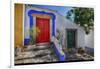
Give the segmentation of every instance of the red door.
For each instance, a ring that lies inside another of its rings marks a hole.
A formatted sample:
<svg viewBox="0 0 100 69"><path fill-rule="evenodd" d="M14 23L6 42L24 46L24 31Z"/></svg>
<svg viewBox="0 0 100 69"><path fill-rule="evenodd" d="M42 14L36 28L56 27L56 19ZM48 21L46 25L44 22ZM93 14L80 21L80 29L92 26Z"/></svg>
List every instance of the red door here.
<svg viewBox="0 0 100 69"><path fill-rule="evenodd" d="M39 43L50 42L50 19L40 18L36 18L36 26L39 30L39 34L38 32L36 38L36 43Z"/></svg>

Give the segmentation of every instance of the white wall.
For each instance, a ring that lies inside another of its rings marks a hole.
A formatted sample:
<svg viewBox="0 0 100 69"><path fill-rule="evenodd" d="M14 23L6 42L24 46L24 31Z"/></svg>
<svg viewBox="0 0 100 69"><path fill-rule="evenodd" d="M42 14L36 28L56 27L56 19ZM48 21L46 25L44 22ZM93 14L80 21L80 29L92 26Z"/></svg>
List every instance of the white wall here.
<svg viewBox="0 0 100 69"><path fill-rule="evenodd" d="M79 27L78 30L78 36L77 34L78 38L78 47L80 47L84 48L85 46L85 30L84 32L83 28Z"/></svg>
<svg viewBox="0 0 100 69"><path fill-rule="evenodd" d="M76 24L68 20L64 17L60 15L57 13L56 14L56 28L60 29L62 32L63 36L63 43L65 40L64 39L66 39L66 36L65 31L66 33L65 29L77 29L77 47L83 47L84 49L85 43L85 32L82 27L77 26ZM66 43L66 45L67 45L67 44Z"/></svg>
<svg viewBox="0 0 100 69"><path fill-rule="evenodd" d="M85 34L85 45L90 48L94 48L94 31L92 29L88 35Z"/></svg>

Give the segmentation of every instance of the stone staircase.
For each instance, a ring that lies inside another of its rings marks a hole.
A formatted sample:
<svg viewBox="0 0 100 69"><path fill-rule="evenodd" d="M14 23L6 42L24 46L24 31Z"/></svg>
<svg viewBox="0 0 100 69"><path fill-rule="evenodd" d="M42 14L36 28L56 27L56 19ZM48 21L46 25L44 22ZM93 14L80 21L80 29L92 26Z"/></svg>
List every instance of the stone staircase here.
<svg viewBox="0 0 100 69"><path fill-rule="evenodd" d="M29 45L31 46L27 46L27 48L24 48L26 49L22 52L20 52L16 57L15 55L14 61L15 59L15 64L21 64L32 63L36 63L49 62L53 62L58 61L57 57L56 57L54 52L52 48L48 45L43 45L39 46L35 45Z"/></svg>

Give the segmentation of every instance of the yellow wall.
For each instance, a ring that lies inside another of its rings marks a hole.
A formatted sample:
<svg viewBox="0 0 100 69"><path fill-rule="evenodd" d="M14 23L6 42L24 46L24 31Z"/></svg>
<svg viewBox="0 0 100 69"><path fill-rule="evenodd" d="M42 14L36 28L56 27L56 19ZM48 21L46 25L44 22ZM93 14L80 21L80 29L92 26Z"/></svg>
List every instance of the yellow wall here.
<svg viewBox="0 0 100 69"><path fill-rule="evenodd" d="M15 4L15 7L14 12L15 10L14 17L15 18L14 23L15 23L14 27L15 33L14 31L15 42L15 46L19 45L22 46L23 44L23 4Z"/></svg>

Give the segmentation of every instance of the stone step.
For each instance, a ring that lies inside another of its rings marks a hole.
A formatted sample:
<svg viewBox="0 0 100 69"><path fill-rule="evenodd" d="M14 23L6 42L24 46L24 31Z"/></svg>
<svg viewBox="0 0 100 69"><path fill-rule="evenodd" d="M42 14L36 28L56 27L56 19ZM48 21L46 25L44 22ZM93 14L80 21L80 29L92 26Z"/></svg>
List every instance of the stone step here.
<svg viewBox="0 0 100 69"><path fill-rule="evenodd" d="M29 63L35 63L48 62L58 61L58 60L55 55L53 51L49 45L45 46L45 45L38 46L34 45L29 45L31 46L27 46L23 52L19 52L18 54L19 55L15 57L15 64Z"/></svg>
<svg viewBox="0 0 100 69"><path fill-rule="evenodd" d="M29 63L35 63L48 62L54 62L59 60L53 55L46 55L41 57L29 58L20 60L16 60L15 63L16 64Z"/></svg>
<svg viewBox="0 0 100 69"><path fill-rule="evenodd" d="M31 45L27 46L28 47L24 50L26 51L35 50L33 51L40 50L42 49L42 50L46 49L50 49L50 46L44 45L39 46L35 45Z"/></svg>
<svg viewBox="0 0 100 69"><path fill-rule="evenodd" d="M15 64L19 64L26 63L37 63L46 62L50 62L50 60L45 60L37 58L39 59L31 59L33 58L29 59L19 60L15 61Z"/></svg>
<svg viewBox="0 0 100 69"><path fill-rule="evenodd" d="M47 49L46 50L42 50L34 51L28 51L19 53L19 54L16 58L15 56L15 60L26 59L27 58L38 57L36 56L40 57L48 54L52 54L52 51Z"/></svg>

